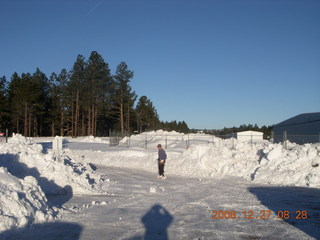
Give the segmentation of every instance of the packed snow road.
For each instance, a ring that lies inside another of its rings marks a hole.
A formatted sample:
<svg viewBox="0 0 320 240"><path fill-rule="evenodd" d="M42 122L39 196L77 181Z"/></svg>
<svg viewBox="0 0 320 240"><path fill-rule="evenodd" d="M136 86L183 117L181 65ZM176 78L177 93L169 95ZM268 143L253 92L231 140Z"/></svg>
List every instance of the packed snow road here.
<svg viewBox="0 0 320 240"><path fill-rule="evenodd" d="M132 169L97 166L97 172L110 178L111 182L105 183L108 190L108 195L75 195L68 197L48 197L52 203L63 208L61 218L54 222L34 225L26 231L10 231L6 239L67 239L71 240L108 239L160 239L164 240L169 239L320 239L319 216L319 190L293 187L277 187L273 185L253 184L239 177L195 178L169 175L166 180L158 180L155 174L148 172ZM290 211L290 219L279 219L276 214L286 210ZM301 211L307 211L307 218L304 220L306 213Z"/></svg>

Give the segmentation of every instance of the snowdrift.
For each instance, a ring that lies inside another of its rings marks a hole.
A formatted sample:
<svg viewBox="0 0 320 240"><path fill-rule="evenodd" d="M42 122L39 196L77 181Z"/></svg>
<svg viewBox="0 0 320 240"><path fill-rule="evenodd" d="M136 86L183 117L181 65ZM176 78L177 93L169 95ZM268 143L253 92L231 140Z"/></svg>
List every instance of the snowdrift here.
<svg viewBox="0 0 320 240"><path fill-rule="evenodd" d="M306 144L302 146L290 143L288 149L283 148L282 144L274 144L267 142L256 143L252 145L250 143L233 140L233 147L228 147L228 140L222 140L218 143L205 145L197 145L193 146L180 156L172 160L172 166L178 172L199 177L204 176L213 176L217 174L239 176L255 182L285 185L304 186L320 188L320 146Z"/></svg>
<svg viewBox="0 0 320 240"><path fill-rule="evenodd" d="M11 138L7 144L0 145L0 167L6 167L11 174L21 179L27 176L32 176L36 178L43 191L47 194L62 194L68 192L75 194L98 193L100 190L99 186L103 181L103 179L93 171L89 164L78 163L67 155L63 154L57 154L51 151L49 154L42 154L42 146L29 141L18 133Z"/></svg>
<svg viewBox="0 0 320 240"><path fill-rule="evenodd" d="M134 147L145 148L147 144L147 148L153 148L159 143L170 148L185 148L190 140L193 144L213 142L213 136L204 134L189 134L179 133L175 131L169 131L171 132L160 130L156 131L152 131L130 136L130 140L127 136L120 141L120 146L125 145L129 142L130 147Z"/></svg>
<svg viewBox="0 0 320 240"><path fill-rule="evenodd" d="M44 193L39 186L36 179L31 176L27 176L23 179L20 179L8 173L7 168L0 167L0 232L13 228L24 227L32 223L44 222L53 219L55 213L48 206L47 200Z"/></svg>
<svg viewBox="0 0 320 240"><path fill-rule="evenodd" d="M222 139L203 134L193 134L187 135L174 132L157 131L140 134L130 137L130 148L117 147L113 148L109 147L107 140L91 138L72 139L70 145L73 149L68 148L68 142L63 143L66 148L59 152L48 149L48 153L44 155L42 146L17 134L12 137L7 144L0 144L0 231L17 227L26 226L34 222L46 221L53 218L54 212L48 205L45 194L56 194L68 192L74 194L94 194L103 192L103 184L109 179L104 179L91 168L92 164L139 169L150 171L157 175L157 154L156 145L160 143L168 146L167 153L168 157L165 170L167 175L193 176L201 178L228 175L241 177L253 182L262 183L320 188L320 145L314 144L297 145L289 142L286 149L280 144L273 144L267 141L256 141L252 144L248 141L239 141L235 139ZM145 149L144 139L148 139L149 148ZM190 147L186 148L186 142L191 143Z"/></svg>
<svg viewBox="0 0 320 240"><path fill-rule="evenodd" d="M69 136L68 141L73 142L83 142L100 143L105 143L109 144L109 138L107 137L103 138L91 136L87 136L85 137L70 138Z"/></svg>
<svg viewBox="0 0 320 240"><path fill-rule="evenodd" d="M81 158L72 153L71 155L62 154L51 151L47 154L42 153L42 146L34 143L31 140L17 134L10 138L7 144L0 144L0 232L9 229L27 226L32 223L42 222L50 220L56 215L53 210L49 206L45 194L80 194L93 194L102 193L101 185L105 180L99 175L94 172L89 163L80 163L73 160Z"/></svg>
<svg viewBox="0 0 320 240"><path fill-rule="evenodd" d="M222 139L203 134L193 134L189 136L172 132L156 131L158 132L150 132L130 137L130 142L138 141L147 137L154 148L146 150L144 145L138 146L131 148L110 148L108 152L86 151L81 151L91 162L108 166L142 169L153 172L157 175L157 152L155 147L157 143L163 143L164 136L171 140L167 150L168 158L165 170L167 174L172 174L185 176L204 177L211 177L219 175L225 175L238 176L254 182L320 188L320 145L311 144L299 145L288 142L286 150L281 144L274 144L268 141L261 140L252 142L248 141L239 141L236 139ZM186 139L192 139L190 148L186 149L185 145Z"/></svg>

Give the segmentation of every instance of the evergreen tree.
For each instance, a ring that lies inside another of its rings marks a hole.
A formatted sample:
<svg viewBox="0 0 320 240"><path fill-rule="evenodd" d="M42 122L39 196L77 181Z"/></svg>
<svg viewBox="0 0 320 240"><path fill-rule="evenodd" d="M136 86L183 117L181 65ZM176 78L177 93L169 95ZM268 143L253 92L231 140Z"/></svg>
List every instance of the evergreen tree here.
<svg viewBox="0 0 320 240"><path fill-rule="evenodd" d="M16 72L12 76L11 81L9 85L9 102L12 113L11 119L15 125L14 130L18 132L18 133L23 131L24 136L37 136L43 134L43 127L46 123L44 118L45 116L48 100L47 102L48 90L48 82L46 76L38 68L32 76L30 73L22 73L20 78Z"/></svg>
<svg viewBox="0 0 320 240"><path fill-rule="evenodd" d="M135 93L129 84L134 75L133 71L129 70L127 65L125 62L121 62L117 67L116 73L114 77L115 81L115 94L114 98L119 117L120 127L121 133L124 133L125 131L130 132L130 128L131 122L130 115L133 111L133 106L135 101L137 97Z"/></svg>
<svg viewBox="0 0 320 240"><path fill-rule="evenodd" d="M48 135L50 131L49 124L49 117L48 113L49 103L49 90L50 88L49 81L45 74L37 68L31 79L32 81L31 102L31 113L33 117L32 129L33 133L29 132L29 136L39 136Z"/></svg>
<svg viewBox="0 0 320 240"><path fill-rule="evenodd" d="M66 69L62 69L56 80L57 80L57 84L59 95L59 100L60 118L59 120L60 136L70 135L72 123L71 122L72 116L71 118L72 98L72 94L73 90L70 83L70 74Z"/></svg>
<svg viewBox="0 0 320 240"><path fill-rule="evenodd" d="M160 121L156 110L152 102L145 96L143 96L139 98L136 108L137 122L137 128L140 133L148 128L151 129L155 129L159 128Z"/></svg>
<svg viewBox="0 0 320 240"><path fill-rule="evenodd" d="M31 136L31 106L33 98L32 89L32 77L30 73L24 74L23 72L20 78L17 73L14 73L10 85L10 103L13 114L12 118L16 124L16 129L15 129L18 133L23 130L24 136Z"/></svg>
<svg viewBox="0 0 320 240"><path fill-rule="evenodd" d="M15 72L12 76L9 85L8 90L9 106L11 110L11 119L13 128L12 130L17 133L21 133L21 127L22 123L21 119L22 115L23 107L20 101L19 94L21 94L21 89L20 87L22 83L20 76Z"/></svg>
<svg viewBox="0 0 320 240"><path fill-rule="evenodd" d="M79 136L80 111L81 99L81 94L85 91L84 84L86 80L85 78L86 76L86 64L85 59L82 55L78 55L76 61L73 66L71 73L71 80L68 86L70 90L71 98L71 135L74 137Z"/></svg>
<svg viewBox="0 0 320 240"><path fill-rule="evenodd" d="M140 131L148 129L157 129L161 127L167 130L174 130L182 132L188 131L188 127L185 122L171 122L161 123L156 110L151 101L145 96L141 97L135 109L134 105L137 97L130 84L134 75L125 62L120 62L116 69L114 76L112 76L108 65L99 53L93 50L87 62L82 55L78 55L71 70L62 69L59 75L52 73L49 80L38 68L33 74L23 72L20 77L17 73L12 74L11 81L7 84L5 77L0 78L0 130L6 127L15 132L24 134L25 136L64 135L72 136L106 134L108 129L119 129L123 132L131 132L132 127L137 127Z"/></svg>
<svg viewBox="0 0 320 240"><path fill-rule="evenodd" d="M56 73L52 73L49 79L49 86L50 84L49 93L49 105L48 112L51 124L51 132L52 136L55 136L59 125L60 125L60 113L62 109L61 108L60 104L61 92L60 92L58 76Z"/></svg>
<svg viewBox="0 0 320 240"><path fill-rule="evenodd" d="M9 127L8 122L9 113L8 110L8 105L7 86L7 81L5 76L4 76L0 78L0 131L4 131L5 129Z"/></svg>
<svg viewBox="0 0 320 240"><path fill-rule="evenodd" d="M180 120L177 125L177 131L180 132L185 133L189 133L189 129L187 123L186 125L185 121L180 122Z"/></svg>
<svg viewBox="0 0 320 240"><path fill-rule="evenodd" d="M96 137L98 125L98 120L105 117L107 115L106 110L108 107L111 97L113 82L110 69L108 64L106 63L101 55L95 51L93 51L90 56L87 64L86 75L86 91L87 95L86 96L87 102L86 106L88 123L87 124L88 134Z"/></svg>

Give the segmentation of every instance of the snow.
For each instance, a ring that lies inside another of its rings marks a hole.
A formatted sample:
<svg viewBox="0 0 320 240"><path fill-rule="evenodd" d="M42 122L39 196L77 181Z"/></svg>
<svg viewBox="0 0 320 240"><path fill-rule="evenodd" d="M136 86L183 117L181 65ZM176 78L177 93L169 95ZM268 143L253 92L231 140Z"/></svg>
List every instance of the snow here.
<svg viewBox="0 0 320 240"><path fill-rule="evenodd" d="M151 188L150 186L150 193L156 193L157 190L156 187L152 186Z"/></svg>
<svg viewBox="0 0 320 240"><path fill-rule="evenodd" d="M91 136L86 136L88 137L79 137L76 139L69 138L68 141L82 142L99 143L109 143L109 138L103 138Z"/></svg>
<svg viewBox="0 0 320 240"><path fill-rule="evenodd" d="M96 192L100 192L99 183L103 183L103 179L92 170L91 166L87 163L80 163L72 159L75 158L79 158L72 153L68 154L58 154L55 152L51 152L48 154L42 154L42 145L32 143L32 140L28 140L22 136L17 134L10 139L8 144L2 145L0 149L1 157L0 156L1 166L5 167L13 174L21 178L28 175L36 177L43 191L48 194L64 193L71 190L73 194L82 194Z"/></svg>
<svg viewBox="0 0 320 240"><path fill-rule="evenodd" d="M61 219L52 223L42 224L35 224L32 229L21 231L9 231L10 235L6 239L141 239L310 239L319 238L319 223L316 218L318 210L311 210L318 207L319 192L311 191L315 189L281 187L257 184L253 184L243 179L235 177L226 177L204 178L200 181L196 178L176 176L170 176L165 180L159 180L155 178L154 174L146 171L139 171L139 175L134 169L106 167L101 167L97 170L101 173L107 173L110 178L115 180L109 187L110 194L104 195L98 195L75 196L63 205L68 211L63 212ZM307 221L292 219L285 221L277 219L275 212L281 210L289 209L307 210L311 218ZM234 219L212 219L213 210L220 211L237 211L240 218ZM256 215L265 210L273 211L269 219L244 219L242 212L254 211ZM156 192L150 192L150 187L156 188ZM93 201L101 203L93 205ZM104 200L107 205L101 205ZM150 219L146 222L142 219Z"/></svg>
<svg viewBox="0 0 320 240"><path fill-rule="evenodd" d="M54 211L48 207L47 200L44 193L39 186L37 180L31 176L27 176L23 179L19 179L9 173L6 168L0 167L0 177L1 181L0 186L0 232L15 227L24 227L31 223L36 223L46 221L53 219L54 215Z"/></svg>
<svg viewBox="0 0 320 240"><path fill-rule="evenodd" d="M153 239L157 239L155 232L162 232L161 240L168 236L173 239L193 239L290 238L310 239L320 237L319 218L316 201L320 196L320 144L299 145L287 142L286 148L280 144L274 144L264 140L242 141L235 139L222 139L203 134L185 134L159 130L131 136L123 139L118 147L110 147L108 138L83 137L79 138L63 138L63 149L52 150L52 138L39 138L29 139L17 134L9 139L9 143L0 145L0 234L0 239L58 239L63 235L67 239L105 239L106 235L113 239L141 239L149 236ZM240 213L244 211L272 210L272 218L261 221L240 218L235 220L223 219L212 221L212 210L234 210ZM168 178L164 180L157 179L157 151L156 146L159 142L164 146L168 156L165 171ZM293 211L308 210L309 221L289 220L281 220L276 217L277 212L289 208ZM156 222L150 225L146 220L156 214L161 224L168 226L158 230ZM56 230L69 225L69 230Z"/></svg>
<svg viewBox="0 0 320 240"><path fill-rule="evenodd" d="M181 134L177 135L171 134L171 139L167 141L168 160L166 166L166 172L172 175L200 177L213 177L219 175L225 175L238 176L257 183L267 183L285 185L304 186L320 188L320 167L318 167L320 160L320 146L308 144L302 145L287 143L287 150L280 144L273 144L268 141L240 141L236 139L230 139L224 140L216 138L213 141L211 136L205 136L201 135L187 150L184 142L187 137ZM120 148L112 148L107 151L78 150L76 151L90 159L92 163L99 165L127 168L143 169L148 171L157 172L155 161L157 158L157 152L153 150L144 150L144 135L139 136L133 136L130 142L134 141L140 143L140 147ZM164 136L160 136L158 132L151 132L146 135L149 140L148 145L155 147L158 142L164 142ZM188 139L196 139L196 135L191 135ZM206 143L199 143L200 139ZM176 137L174 142L172 136Z"/></svg>
<svg viewBox="0 0 320 240"><path fill-rule="evenodd" d="M53 210L49 206L45 194L85 194L100 193L104 191L99 187L105 180L103 179L93 171L88 163L84 164L76 162L66 154L58 155L54 152L47 154L42 154L42 146L38 144L34 144L31 139L27 139L22 136L17 134L10 138L8 144L0 144L0 189L1 193L0 198L1 202L0 213L0 229L1 231L15 227L22 227L34 222L35 223L49 220L53 218Z"/></svg>

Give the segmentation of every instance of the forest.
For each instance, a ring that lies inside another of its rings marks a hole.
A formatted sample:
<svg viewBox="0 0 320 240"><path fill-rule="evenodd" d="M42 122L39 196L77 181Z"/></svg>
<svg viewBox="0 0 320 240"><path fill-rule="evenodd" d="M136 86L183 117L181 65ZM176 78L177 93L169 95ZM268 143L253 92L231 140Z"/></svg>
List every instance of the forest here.
<svg viewBox="0 0 320 240"><path fill-rule="evenodd" d="M38 67L34 73L13 73L9 81L5 76L0 77L0 133L8 129L9 133L19 133L27 137L46 136L70 136L74 137L81 136L108 136L110 130L124 134L140 133L144 131L160 129L185 133L203 131L203 129L190 129L185 121L161 121L156 109L151 100L146 96L138 97L130 85L134 77L134 73L125 62L121 62L117 65L115 73L112 74L108 64L98 52L92 51L88 59L79 54L70 70L62 69L60 73L52 73L48 78ZM223 136L240 131L252 130L264 132L264 136L270 136L272 127L252 125L250 124L216 130L204 130L204 133Z"/></svg>
<svg viewBox="0 0 320 240"><path fill-rule="evenodd" d="M135 73L130 70L125 62L119 63L114 74L112 74L108 64L98 52L92 51L88 59L79 54L70 70L62 69L60 73L52 73L48 78L38 67L34 73L13 73L9 81L5 76L0 78L0 132L8 129L10 133L19 133L27 137L44 136L70 136L74 137L91 135L96 136L107 136L110 130L128 134L150 130L164 129L169 131L173 130L186 133L190 130L184 121L180 122L175 121L167 122L160 121L157 111L151 100L146 96L138 97L130 85Z"/></svg>

